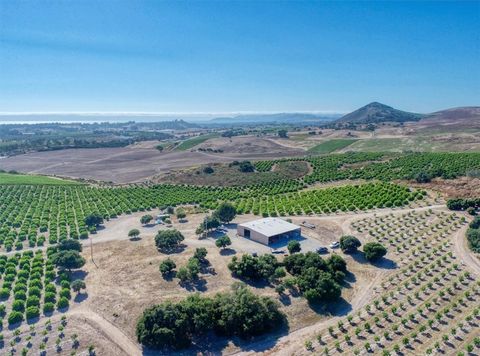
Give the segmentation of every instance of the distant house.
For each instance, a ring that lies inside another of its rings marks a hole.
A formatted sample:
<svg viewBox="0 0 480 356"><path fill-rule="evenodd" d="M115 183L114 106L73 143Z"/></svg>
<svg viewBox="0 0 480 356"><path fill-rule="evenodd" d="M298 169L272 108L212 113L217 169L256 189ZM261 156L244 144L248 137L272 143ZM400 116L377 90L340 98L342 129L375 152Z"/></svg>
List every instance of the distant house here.
<svg viewBox="0 0 480 356"><path fill-rule="evenodd" d="M264 218L240 224L237 225L237 233L238 235L266 245L274 243L282 239L288 239L298 237L301 235L301 228L298 226L279 218Z"/></svg>

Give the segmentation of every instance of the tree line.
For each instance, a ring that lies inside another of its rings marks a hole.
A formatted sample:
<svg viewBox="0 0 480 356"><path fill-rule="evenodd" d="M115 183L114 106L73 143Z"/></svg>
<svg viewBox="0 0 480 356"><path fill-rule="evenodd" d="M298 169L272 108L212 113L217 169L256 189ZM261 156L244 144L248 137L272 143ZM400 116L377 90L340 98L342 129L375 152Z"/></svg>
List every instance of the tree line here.
<svg viewBox="0 0 480 356"><path fill-rule="evenodd" d="M197 293L192 295L177 303L165 302L146 309L137 324L136 331L137 339L142 345L155 349L181 349L189 347L194 339L213 331L218 335L227 337L238 336L242 338L247 338L260 335L278 328L286 324L286 318L280 311L276 302L269 297L257 296L243 284L235 283L230 292L219 293L212 297L204 297Z"/></svg>

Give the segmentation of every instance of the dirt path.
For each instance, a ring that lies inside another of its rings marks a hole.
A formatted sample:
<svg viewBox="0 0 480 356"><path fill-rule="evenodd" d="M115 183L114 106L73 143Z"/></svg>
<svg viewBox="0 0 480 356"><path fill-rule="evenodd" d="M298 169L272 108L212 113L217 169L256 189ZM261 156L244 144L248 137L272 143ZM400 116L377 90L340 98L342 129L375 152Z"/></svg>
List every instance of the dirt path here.
<svg viewBox="0 0 480 356"><path fill-rule="evenodd" d="M68 314L78 316L82 319L87 323L91 324L94 328L99 329L107 336L109 340L123 350L126 355L131 356L141 356L142 352L140 348L137 343L129 339L130 338L114 325L98 314L89 310L82 308L80 308Z"/></svg>
<svg viewBox="0 0 480 356"><path fill-rule="evenodd" d="M466 238L466 230L468 229L468 225L457 231L453 238L455 253L462 261L463 264L470 268L472 272L478 276L480 276L480 261L468 247L468 242Z"/></svg>

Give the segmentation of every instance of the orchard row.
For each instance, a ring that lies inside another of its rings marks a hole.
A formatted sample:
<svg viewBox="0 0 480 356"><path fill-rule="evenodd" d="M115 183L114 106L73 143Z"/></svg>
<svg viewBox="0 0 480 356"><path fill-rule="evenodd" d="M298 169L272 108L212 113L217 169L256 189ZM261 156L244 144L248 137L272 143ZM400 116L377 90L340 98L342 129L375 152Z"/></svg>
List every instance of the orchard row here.
<svg viewBox="0 0 480 356"><path fill-rule="evenodd" d="M312 184L316 182L325 182L349 179L376 179L386 181L398 179L416 179L419 174L423 174L428 178L441 177L447 179L451 179L461 176L465 176L469 171L480 170L480 153L415 153L403 154L361 153L346 153L312 157L285 159L289 160L303 160L309 162L313 169L312 173L304 177L303 181L308 184ZM255 166L258 171L265 172L271 170L274 164L284 160L256 161Z"/></svg>
<svg viewBox="0 0 480 356"><path fill-rule="evenodd" d="M348 211L365 210L374 208L395 207L403 206L423 197L424 192L418 191L413 191L406 187L388 183L371 183L367 184L357 185L314 190L309 190L281 195L267 196L256 198L252 198L240 199L236 204L237 211L240 213L252 213L256 215L269 216L303 215L329 213L334 213L340 211Z"/></svg>
<svg viewBox="0 0 480 356"><path fill-rule="evenodd" d="M349 186L318 190L308 190L297 192L298 188L293 181L286 181L284 185L261 184L246 189L161 185L152 187L102 188L79 186L0 186L0 244L6 251L19 250L27 246L41 246L47 243L51 245L68 238L80 239L88 237L90 231L85 223L85 217L93 213L98 213L108 220L121 214L147 210L156 207L162 207L186 204L197 204L214 209L220 201L233 201L237 206L240 213L252 212L263 215L289 215L372 209L376 207L388 207L401 206L422 197L422 193L398 185L387 183L372 183L356 186Z"/></svg>
<svg viewBox="0 0 480 356"><path fill-rule="evenodd" d="M61 310L68 308L71 295L69 277L66 273L57 273L57 269L51 258L54 249L49 249L46 256L41 250L18 253L11 256L0 255L0 277L2 281L0 292L0 325L5 324L15 326L25 320L34 321L42 315L51 315L56 309Z"/></svg>

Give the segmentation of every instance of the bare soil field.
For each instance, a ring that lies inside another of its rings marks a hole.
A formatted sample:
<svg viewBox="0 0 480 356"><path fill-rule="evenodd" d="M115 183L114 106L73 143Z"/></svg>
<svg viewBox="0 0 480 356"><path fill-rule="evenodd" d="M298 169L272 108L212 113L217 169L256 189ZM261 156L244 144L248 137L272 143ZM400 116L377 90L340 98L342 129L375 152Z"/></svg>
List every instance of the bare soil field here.
<svg viewBox="0 0 480 356"><path fill-rule="evenodd" d="M128 147L120 148L72 149L55 151L37 152L0 159L0 169L7 170L15 170L19 172L43 174L119 183L139 182L144 181L153 176L184 168L210 163L226 163L236 160L249 160L270 159L301 155L303 151L289 148L276 144L267 139L252 137L246 138L233 138L233 143L225 143L225 145L235 147L239 139L241 149L227 150L223 153L209 153L192 150L188 151L159 152L151 142L147 145L133 145Z"/></svg>
<svg viewBox="0 0 480 356"><path fill-rule="evenodd" d="M290 156L293 155L300 155L304 154L304 150L292 147L282 144L284 140L274 140L274 138L266 137L242 136L235 136L237 137L228 138L220 137L211 139L195 147L195 149L204 149L223 150L223 153L230 156L235 155L249 155L254 154L255 156L264 154L271 155L277 154Z"/></svg>

